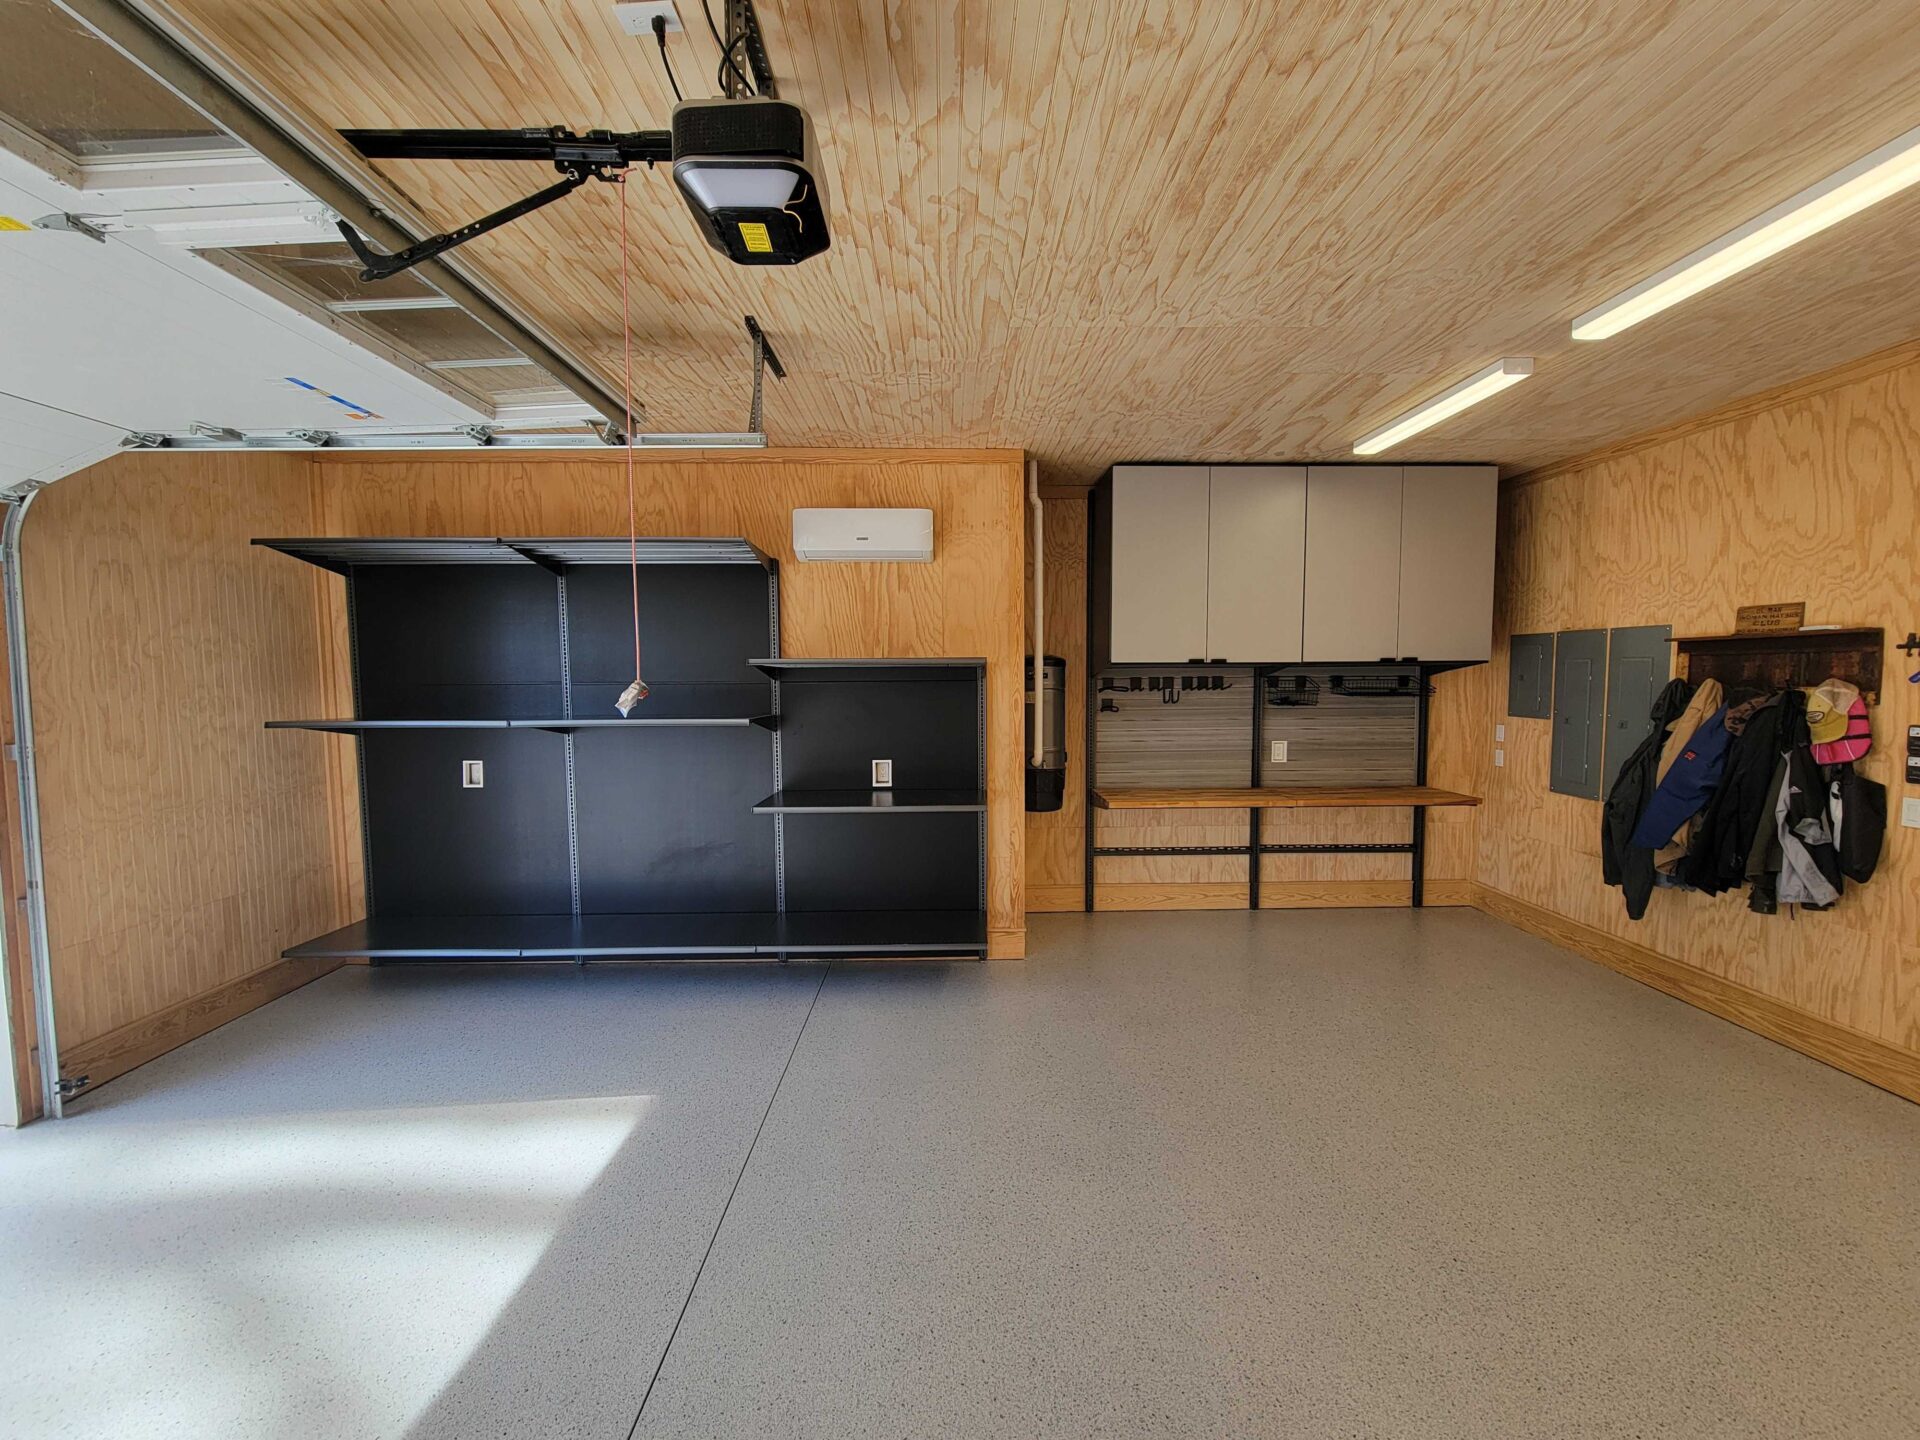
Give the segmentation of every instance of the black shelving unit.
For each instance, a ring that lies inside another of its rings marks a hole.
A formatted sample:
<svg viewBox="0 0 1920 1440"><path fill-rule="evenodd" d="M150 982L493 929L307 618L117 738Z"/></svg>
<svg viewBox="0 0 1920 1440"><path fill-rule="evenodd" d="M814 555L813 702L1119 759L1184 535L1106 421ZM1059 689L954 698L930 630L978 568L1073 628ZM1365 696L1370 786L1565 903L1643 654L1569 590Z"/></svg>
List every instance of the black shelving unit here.
<svg viewBox="0 0 1920 1440"><path fill-rule="evenodd" d="M292 958L543 960L985 955L983 661L781 660L777 563L741 539L682 539L328 538L256 540L346 578L355 716L266 723L353 737L359 755L368 917L285 951ZM633 675L630 560L638 560L644 672L653 691L633 717L619 717L612 703ZM877 792L867 787L870 758L891 758L906 788ZM462 786L463 761L482 761L484 785Z"/></svg>
<svg viewBox="0 0 1920 1440"><path fill-rule="evenodd" d="M783 945L792 955L831 953L841 936L857 938L864 953L986 953L984 659L786 659L773 656L748 662L772 680L781 694L781 782L755 809L773 816L782 833ZM870 784L873 759L891 760L896 787L876 791Z"/></svg>

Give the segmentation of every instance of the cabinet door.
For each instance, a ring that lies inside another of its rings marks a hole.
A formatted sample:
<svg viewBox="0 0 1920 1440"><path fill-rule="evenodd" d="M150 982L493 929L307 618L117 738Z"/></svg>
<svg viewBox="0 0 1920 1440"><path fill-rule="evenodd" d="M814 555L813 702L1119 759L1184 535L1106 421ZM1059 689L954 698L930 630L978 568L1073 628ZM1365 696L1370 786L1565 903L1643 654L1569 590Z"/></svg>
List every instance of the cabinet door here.
<svg viewBox="0 0 1920 1440"><path fill-rule="evenodd" d="M1176 663L1205 656L1207 640L1208 534L1209 466L1117 466L1113 470L1110 580L1111 658L1114 663Z"/></svg>
<svg viewBox="0 0 1920 1440"><path fill-rule="evenodd" d="M1398 655L1430 661L1483 661L1490 660L1498 470L1490 466L1409 466L1404 468L1399 594Z"/></svg>
<svg viewBox="0 0 1920 1440"><path fill-rule="evenodd" d="M1304 467L1242 466L1212 468L1210 489L1209 574L1206 657L1254 664L1300 660L1308 481Z"/></svg>
<svg viewBox="0 0 1920 1440"><path fill-rule="evenodd" d="M1375 466L1309 466L1303 646L1304 661L1370 661L1397 655L1401 542L1402 468Z"/></svg>

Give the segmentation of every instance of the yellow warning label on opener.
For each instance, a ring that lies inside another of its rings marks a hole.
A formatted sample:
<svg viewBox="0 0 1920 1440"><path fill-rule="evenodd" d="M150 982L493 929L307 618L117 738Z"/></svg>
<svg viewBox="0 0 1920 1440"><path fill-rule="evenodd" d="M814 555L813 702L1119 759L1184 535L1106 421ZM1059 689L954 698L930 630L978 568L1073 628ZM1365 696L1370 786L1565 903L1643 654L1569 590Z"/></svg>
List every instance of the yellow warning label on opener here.
<svg viewBox="0 0 1920 1440"><path fill-rule="evenodd" d="M31 229L31 225L6 215L0 213L0 232L21 231L27 231Z"/></svg>
<svg viewBox="0 0 1920 1440"><path fill-rule="evenodd" d="M755 222L740 222L738 226L746 250L755 253L771 253L773 249L766 224Z"/></svg>

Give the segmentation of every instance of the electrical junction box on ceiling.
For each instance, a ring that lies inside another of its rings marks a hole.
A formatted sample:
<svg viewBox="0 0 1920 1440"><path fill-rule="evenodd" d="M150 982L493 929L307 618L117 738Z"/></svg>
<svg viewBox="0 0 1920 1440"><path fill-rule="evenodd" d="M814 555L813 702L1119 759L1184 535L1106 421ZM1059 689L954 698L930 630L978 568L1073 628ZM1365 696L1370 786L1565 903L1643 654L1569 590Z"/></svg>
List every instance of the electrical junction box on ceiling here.
<svg viewBox="0 0 1920 1440"><path fill-rule="evenodd" d="M930 562L933 556L933 510L913 508L797 508L791 517L794 552L800 561L835 561Z"/></svg>

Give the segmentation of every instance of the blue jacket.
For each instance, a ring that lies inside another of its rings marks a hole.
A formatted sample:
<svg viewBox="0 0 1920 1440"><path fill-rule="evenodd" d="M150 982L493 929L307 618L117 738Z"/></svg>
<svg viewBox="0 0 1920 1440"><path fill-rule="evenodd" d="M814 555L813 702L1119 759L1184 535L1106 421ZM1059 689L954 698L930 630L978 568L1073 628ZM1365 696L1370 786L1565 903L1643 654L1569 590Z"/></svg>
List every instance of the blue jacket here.
<svg viewBox="0 0 1920 1440"><path fill-rule="evenodd" d="M1669 843L1682 825L1704 808L1721 778L1731 738L1724 725L1727 709L1724 705L1702 724L1670 768L1641 815L1630 841L1635 846L1655 851Z"/></svg>

